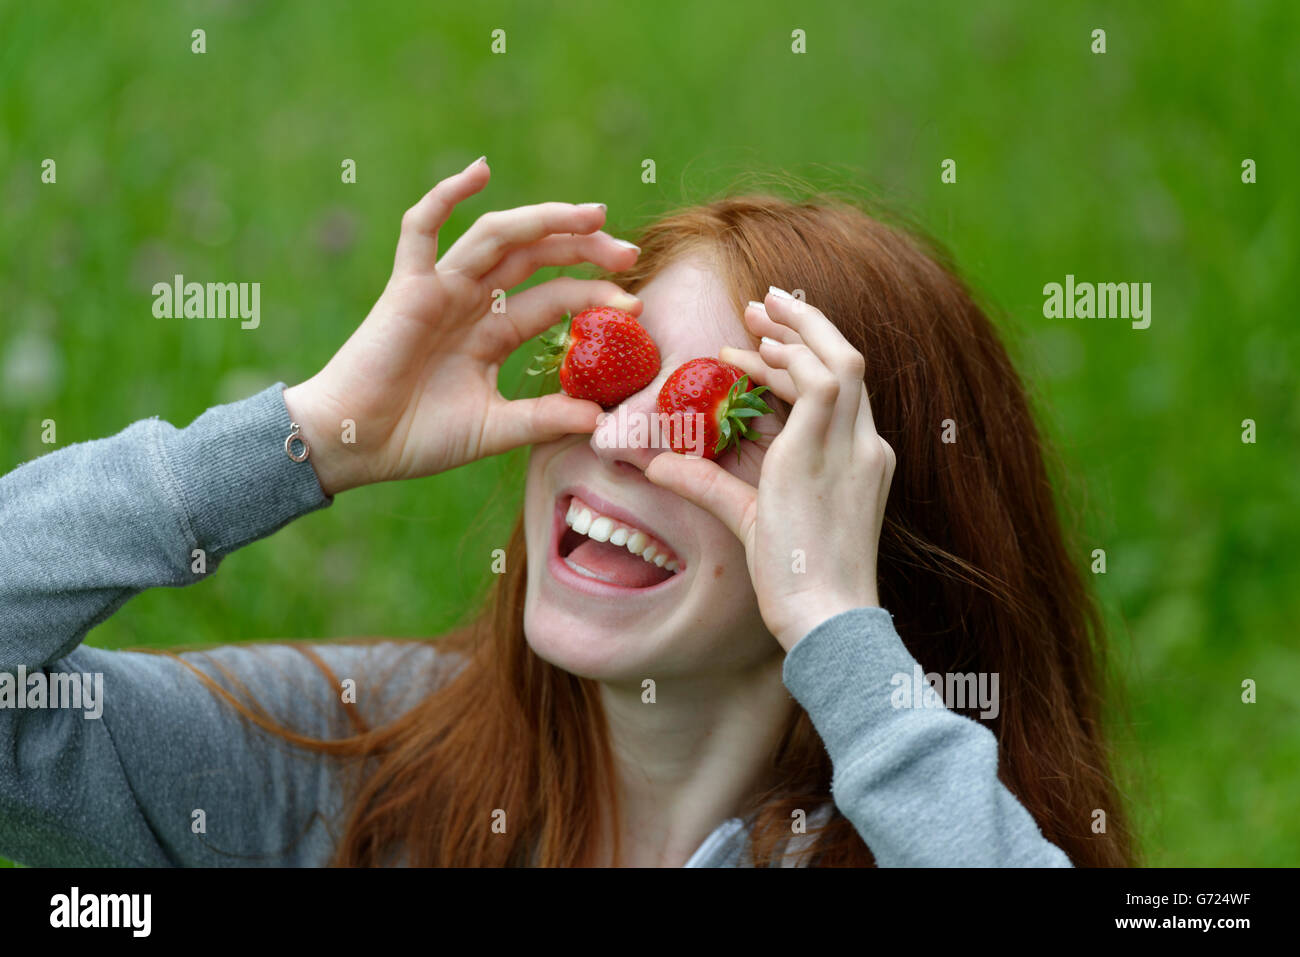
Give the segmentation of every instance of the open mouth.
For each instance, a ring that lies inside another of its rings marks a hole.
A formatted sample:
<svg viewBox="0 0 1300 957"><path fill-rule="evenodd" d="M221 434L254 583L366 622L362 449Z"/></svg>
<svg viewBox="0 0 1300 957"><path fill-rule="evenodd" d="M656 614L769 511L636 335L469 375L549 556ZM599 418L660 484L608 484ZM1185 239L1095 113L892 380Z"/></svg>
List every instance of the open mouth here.
<svg viewBox="0 0 1300 957"><path fill-rule="evenodd" d="M672 548L660 538L640 527L625 514L613 515L572 494L563 494L557 502L557 514L560 521L557 548L559 560L568 570L583 578L621 588L648 589L664 583L684 572L684 563Z"/></svg>

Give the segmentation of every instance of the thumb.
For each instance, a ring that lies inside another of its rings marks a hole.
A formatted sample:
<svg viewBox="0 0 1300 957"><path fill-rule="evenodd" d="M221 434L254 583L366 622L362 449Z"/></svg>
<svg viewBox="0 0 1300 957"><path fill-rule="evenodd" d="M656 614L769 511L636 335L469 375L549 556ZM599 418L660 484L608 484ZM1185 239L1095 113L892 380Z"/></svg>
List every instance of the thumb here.
<svg viewBox="0 0 1300 957"><path fill-rule="evenodd" d="M671 491L715 516L742 542L746 542L753 527L757 500L757 489L724 469L709 459L670 452L665 452L653 458L643 474L653 483Z"/></svg>
<svg viewBox="0 0 1300 957"><path fill-rule="evenodd" d="M574 433L590 433L595 430L602 408L596 402L575 399L556 392L536 398L504 400L494 411L491 427L486 430L483 455L497 454L523 445L549 441Z"/></svg>

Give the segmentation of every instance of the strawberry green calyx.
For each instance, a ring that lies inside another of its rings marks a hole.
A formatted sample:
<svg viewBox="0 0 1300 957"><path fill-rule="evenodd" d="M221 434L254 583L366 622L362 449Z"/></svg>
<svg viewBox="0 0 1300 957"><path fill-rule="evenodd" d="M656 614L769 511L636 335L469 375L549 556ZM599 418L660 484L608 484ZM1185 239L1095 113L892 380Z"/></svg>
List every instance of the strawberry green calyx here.
<svg viewBox="0 0 1300 957"><path fill-rule="evenodd" d="M748 375L742 375L731 387L718 409L719 440L714 450L715 454L721 455L725 450L733 445L738 445L741 437L756 441L760 435L747 420L766 414L774 412L762 399L761 394L769 389L763 385L748 391Z"/></svg>
<svg viewBox="0 0 1300 957"><path fill-rule="evenodd" d="M564 362L570 343L570 330L572 315L566 313L564 320L538 337L541 347L536 356L534 365L525 370L529 375L542 375L556 372Z"/></svg>

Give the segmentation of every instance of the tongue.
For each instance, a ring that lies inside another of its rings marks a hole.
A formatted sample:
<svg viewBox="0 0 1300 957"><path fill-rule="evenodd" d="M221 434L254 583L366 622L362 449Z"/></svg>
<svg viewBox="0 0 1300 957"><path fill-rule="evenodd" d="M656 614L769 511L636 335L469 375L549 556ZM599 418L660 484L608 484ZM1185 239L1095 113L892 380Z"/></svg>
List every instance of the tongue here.
<svg viewBox="0 0 1300 957"><path fill-rule="evenodd" d="M586 539L566 557L569 563L580 566L606 582L623 587L644 588L660 583L670 577L673 573L657 566L628 551L625 547Z"/></svg>

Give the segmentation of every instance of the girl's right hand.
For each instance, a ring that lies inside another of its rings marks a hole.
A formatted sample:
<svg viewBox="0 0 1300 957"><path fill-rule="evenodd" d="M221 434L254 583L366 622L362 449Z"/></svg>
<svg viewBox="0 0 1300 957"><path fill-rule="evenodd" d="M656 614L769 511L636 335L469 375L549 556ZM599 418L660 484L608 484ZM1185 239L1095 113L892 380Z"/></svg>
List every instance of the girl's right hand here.
<svg viewBox="0 0 1300 957"><path fill-rule="evenodd" d="M639 315L642 303L612 282L559 277L504 299L504 312L492 312L493 301L543 267L589 262L613 272L631 267L639 253L637 247L601 232L607 210L600 204L546 203L484 214L438 259L438 233L457 204L486 186L491 173L483 158L438 184L404 215L391 279L367 317L319 374L283 392L287 409L311 446L310 459L327 496L367 483L431 475L518 446L594 430L600 406L556 393L533 399L506 400L496 388L499 365L522 343L556 323L565 313L605 304ZM347 420L351 420L354 442L343 442Z"/></svg>

